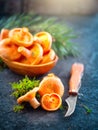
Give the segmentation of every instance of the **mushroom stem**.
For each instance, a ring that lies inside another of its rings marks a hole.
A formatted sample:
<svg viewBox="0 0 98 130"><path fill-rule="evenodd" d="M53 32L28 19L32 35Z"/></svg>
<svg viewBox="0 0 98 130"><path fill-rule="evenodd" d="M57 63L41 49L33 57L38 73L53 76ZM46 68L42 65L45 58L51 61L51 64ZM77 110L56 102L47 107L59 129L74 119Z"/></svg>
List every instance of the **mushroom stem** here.
<svg viewBox="0 0 98 130"><path fill-rule="evenodd" d="M20 104L23 102L29 102L31 106L35 109L39 107L40 105L40 104L36 98L37 97L35 97L37 92L39 89L40 88L36 87L32 90L31 90L24 95L20 97L17 99L17 103Z"/></svg>
<svg viewBox="0 0 98 130"><path fill-rule="evenodd" d="M27 59L31 57L31 53L30 50L22 46L19 46L18 49L19 54L20 53L27 58Z"/></svg>
<svg viewBox="0 0 98 130"><path fill-rule="evenodd" d="M39 107L40 105L40 104L36 98L32 98L29 102L31 106L35 109Z"/></svg>

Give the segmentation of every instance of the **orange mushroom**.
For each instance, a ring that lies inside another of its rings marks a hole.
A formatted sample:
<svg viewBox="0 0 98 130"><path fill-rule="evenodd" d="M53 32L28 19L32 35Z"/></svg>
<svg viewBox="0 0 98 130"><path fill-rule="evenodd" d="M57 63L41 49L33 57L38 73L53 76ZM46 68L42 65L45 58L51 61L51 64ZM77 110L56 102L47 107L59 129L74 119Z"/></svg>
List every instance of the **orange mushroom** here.
<svg viewBox="0 0 98 130"><path fill-rule="evenodd" d="M28 28L24 27L25 28L15 28L9 31L9 36L16 45L27 47L31 46L33 43L33 35L29 32Z"/></svg>
<svg viewBox="0 0 98 130"><path fill-rule="evenodd" d="M39 89L40 88L36 87L32 90L31 90L24 95L20 97L17 99L17 103L20 104L23 102L29 102L31 106L35 109L39 107L40 105L40 104L36 98L36 94Z"/></svg>
<svg viewBox="0 0 98 130"><path fill-rule="evenodd" d="M41 64L47 63L54 60L56 55L53 49L50 49L50 51L44 55L43 56L43 57L40 63Z"/></svg>
<svg viewBox="0 0 98 130"><path fill-rule="evenodd" d="M41 46L40 45L36 43L36 44L33 45L31 49L26 48L22 46L18 47L18 52L24 56L26 58L22 59L21 63L22 61L22 63L31 64L38 64L42 58L43 54L43 50Z"/></svg>
<svg viewBox="0 0 98 130"><path fill-rule="evenodd" d="M3 57L9 60L16 60L20 58L21 54L17 51L18 47L14 44L12 42L10 38L6 38L0 41L0 57L3 58Z"/></svg>
<svg viewBox="0 0 98 130"><path fill-rule="evenodd" d="M52 94L44 94L41 99L41 104L42 108L48 111L54 111L59 109L62 103L62 100L59 94L55 93L50 93Z"/></svg>
<svg viewBox="0 0 98 130"><path fill-rule="evenodd" d="M8 38L9 30L7 29L2 29L0 35L0 40L2 40L6 38Z"/></svg>
<svg viewBox="0 0 98 130"><path fill-rule="evenodd" d="M43 47L44 53L44 54L48 52L51 48L52 44L52 35L51 37L50 33L46 32L40 32L36 34L35 33L35 38L33 39L37 39L34 41L36 41Z"/></svg>
<svg viewBox="0 0 98 130"><path fill-rule="evenodd" d="M40 82L39 87L38 93L42 96L45 94L57 93L58 94L62 97L64 93L64 86L62 82L59 77L58 77L52 73L49 74L43 78L44 79Z"/></svg>

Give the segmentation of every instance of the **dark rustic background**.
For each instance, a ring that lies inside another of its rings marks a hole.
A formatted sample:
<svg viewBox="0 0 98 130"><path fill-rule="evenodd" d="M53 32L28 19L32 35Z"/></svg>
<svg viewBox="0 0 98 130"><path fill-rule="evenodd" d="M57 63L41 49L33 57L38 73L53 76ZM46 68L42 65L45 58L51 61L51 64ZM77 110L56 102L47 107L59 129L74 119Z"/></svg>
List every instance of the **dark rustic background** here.
<svg viewBox="0 0 98 130"><path fill-rule="evenodd" d="M30 13L35 12L39 14L50 15L59 15L59 16L63 15L63 16L71 14L71 15L74 14L85 15L96 14L94 13L98 12L98 0L73 0L75 1L71 0L51 0L53 1L47 0L0 0L0 15L11 15L17 13Z"/></svg>
<svg viewBox="0 0 98 130"><path fill-rule="evenodd" d="M49 8L47 5L48 0L45 1L45 0L0 0L0 16L6 16L18 13L24 13L28 12L32 13L33 9L38 13L48 15L56 15L60 16L61 13L63 15L63 19L58 18L67 24L71 27L72 27L75 33L78 34L78 38L73 41L79 44L79 48L80 54L78 57L72 57L68 56L67 58L62 60L60 59L57 64L50 72L52 72L59 76L64 84L65 88L65 92L63 98L63 103L68 94L68 82L70 69L71 65L75 62L80 62L84 64L85 68L84 76L83 76L81 89L80 90L80 94L78 97L77 105L75 111L72 116L65 118L64 115L66 113L66 109L53 112L49 112L42 110L44 109L38 108L37 110L33 110L30 106L27 106L22 112L18 113L13 112L13 105L17 104L16 103L16 100L12 97L10 95L12 91L11 87L9 83L12 82L18 81L24 77L19 75L18 75L13 72L9 69L7 68L2 71L0 71L0 130L98 130L98 14L96 13L98 10L98 0L72 0L77 4L70 4L74 6L72 6L72 10L68 10L67 5L70 5L69 1L65 0L65 1L62 0L62 2L68 1L67 2L66 4L62 4L58 2L55 9L55 0L52 0L53 4L51 6L51 0L49 4L48 2ZM88 108L92 110L93 111L89 114L88 115L83 105L87 106ZM78 14L78 16L64 16L67 14ZM47 11L44 7L46 3ZM57 7L62 7L62 5L64 5L62 9ZM59 11L55 10L57 9L61 9ZM44 76L42 76L38 78L42 78ZM83 16L79 16L79 14L82 15ZM44 4L42 4L43 2L44 1ZM64 8L65 6L66 5L66 8ZM63 12L66 11L67 13ZM39 9L37 8L40 7ZM61 10L63 9L64 11ZM65 105L67 108L66 104Z"/></svg>
<svg viewBox="0 0 98 130"><path fill-rule="evenodd" d="M81 89L80 90L80 94L78 97L77 105L74 114L69 117L65 118L64 115L66 113L66 109L53 112L49 112L42 110L44 109L39 108L35 110L28 106L21 112L17 113L13 112L12 107L16 104L16 100L12 97L10 95L12 91L11 87L9 83L17 81L23 78L23 76L18 75L12 72L11 70L7 69L3 70L0 74L0 130L62 130L98 130L98 28L98 15L94 15L92 16L72 16L65 19L62 21L68 22L66 23L75 30L75 32L80 36L73 42L77 42L79 44L79 48L80 54L78 57L67 57L66 59L60 60L59 60L57 64L50 72L52 72L59 76L64 84L65 88L65 92L63 98L63 103L68 94L68 83L69 73L71 65L75 62L80 62L84 64L85 68L84 76L83 76ZM87 113L85 109L82 105L84 105L88 107L92 112L88 114ZM41 78L43 77L38 77ZM65 105L67 108L66 104Z"/></svg>

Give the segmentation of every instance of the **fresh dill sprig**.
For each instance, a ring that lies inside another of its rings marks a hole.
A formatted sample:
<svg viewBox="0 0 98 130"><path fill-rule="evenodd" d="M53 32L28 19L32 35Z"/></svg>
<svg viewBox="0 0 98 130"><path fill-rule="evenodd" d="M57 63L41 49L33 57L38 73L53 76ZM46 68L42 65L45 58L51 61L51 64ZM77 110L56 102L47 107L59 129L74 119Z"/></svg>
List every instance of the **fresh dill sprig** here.
<svg viewBox="0 0 98 130"><path fill-rule="evenodd" d="M10 83L13 91L11 95L15 97L16 98L17 98L25 94L29 91L35 87L38 87L39 85L39 83L40 81L34 78L32 80L28 78L30 77L26 76L24 76L26 77L21 80L18 81L20 82L16 82Z"/></svg>

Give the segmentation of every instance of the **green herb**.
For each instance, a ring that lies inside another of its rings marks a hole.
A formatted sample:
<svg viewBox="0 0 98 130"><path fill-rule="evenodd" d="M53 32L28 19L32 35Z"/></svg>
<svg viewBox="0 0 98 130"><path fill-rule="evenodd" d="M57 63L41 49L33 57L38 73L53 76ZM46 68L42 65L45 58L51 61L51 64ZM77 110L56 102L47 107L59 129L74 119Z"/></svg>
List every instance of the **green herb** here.
<svg viewBox="0 0 98 130"><path fill-rule="evenodd" d="M91 109L86 106L87 105L82 104L82 105L86 111L87 114L89 114L93 111Z"/></svg>
<svg viewBox="0 0 98 130"><path fill-rule="evenodd" d="M24 105L14 105L13 110L15 112L19 112L24 109Z"/></svg>
<svg viewBox="0 0 98 130"><path fill-rule="evenodd" d="M12 90L13 90L11 95L15 97L16 99L25 94L29 91L35 87L38 87L39 85L39 83L40 81L36 79L35 78L31 79L27 76L26 76L21 80L20 80L17 82L9 83L11 84ZM24 109L24 105L23 104L21 105L14 105L13 110L15 112L19 112ZM37 93L37 95L39 99L39 95Z"/></svg>
<svg viewBox="0 0 98 130"><path fill-rule="evenodd" d="M62 104L61 103L60 110L65 110L65 106Z"/></svg>
<svg viewBox="0 0 98 130"><path fill-rule="evenodd" d="M3 62L1 58L0 59L0 71L1 71L6 68L6 66L4 62Z"/></svg>
<svg viewBox="0 0 98 130"><path fill-rule="evenodd" d="M25 94L29 91L35 87L38 87L39 85L39 80L38 80L34 78L32 80L30 79L26 76L24 76L26 77L21 80L18 81L20 82L16 82L10 83L12 87L13 92L12 92L11 96L12 95L16 98L17 98Z"/></svg>
<svg viewBox="0 0 98 130"><path fill-rule="evenodd" d="M0 29L5 28L11 29L17 27L28 27L33 35L38 32L41 31L45 31L49 32L52 36L53 38L53 42L52 46L55 51L59 57L65 57L69 55L71 55L76 56L78 51L77 51L78 49L76 44L72 42L72 39L77 37L73 34L73 30L69 27L64 24L63 24L56 18L52 17L48 18L44 17L34 14L30 15L31 14L22 14L20 15L15 15L8 17L3 17L0 21Z"/></svg>

